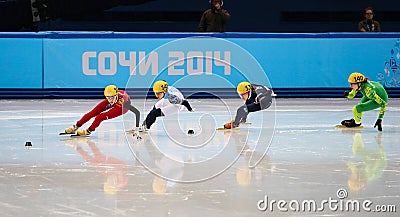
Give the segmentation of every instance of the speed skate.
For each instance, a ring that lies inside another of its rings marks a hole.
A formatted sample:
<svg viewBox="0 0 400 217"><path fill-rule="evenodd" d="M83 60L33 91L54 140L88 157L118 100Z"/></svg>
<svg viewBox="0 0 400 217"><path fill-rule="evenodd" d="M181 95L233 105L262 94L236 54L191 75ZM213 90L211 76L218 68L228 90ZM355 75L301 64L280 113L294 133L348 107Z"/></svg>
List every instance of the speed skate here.
<svg viewBox="0 0 400 217"><path fill-rule="evenodd" d="M229 129L222 127L215 129L218 131L238 131L241 129L239 128L233 128Z"/></svg>
<svg viewBox="0 0 400 217"><path fill-rule="evenodd" d="M356 130L362 129L365 127L363 126L349 127L347 127L343 125L336 125L335 128L338 129L344 129L353 130L351 129Z"/></svg>
<svg viewBox="0 0 400 217"><path fill-rule="evenodd" d="M60 132L59 135L72 135L76 133L72 133Z"/></svg>
<svg viewBox="0 0 400 217"><path fill-rule="evenodd" d="M71 134L70 137L90 137L90 135L83 135L75 134Z"/></svg>
<svg viewBox="0 0 400 217"><path fill-rule="evenodd" d="M80 135L76 133L67 133L63 132L58 134L59 135L69 135L71 137L88 137L91 135Z"/></svg>
<svg viewBox="0 0 400 217"><path fill-rule="evenodd" d="M69 135L71 137L88 137L91 135L80 135L76 133L70 133L62 132L58 134L61 135Z"/></svg>
<svg viewBox="0 0 400 217"><path fill-rule="evenodd" d="M140 134L138 133L142 134L146 134L149 132L146 130L142 130L144 131L140 130L130 129L132 130L127 130L124 132L131 134Z"/></svg>

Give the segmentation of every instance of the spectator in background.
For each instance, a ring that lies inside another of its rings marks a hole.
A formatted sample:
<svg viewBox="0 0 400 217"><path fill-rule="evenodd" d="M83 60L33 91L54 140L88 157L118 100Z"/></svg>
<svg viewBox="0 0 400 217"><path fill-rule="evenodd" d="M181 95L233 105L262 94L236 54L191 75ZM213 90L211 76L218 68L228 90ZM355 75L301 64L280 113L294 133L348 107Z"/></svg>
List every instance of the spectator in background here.
<svg viewBox="0 0 400 217"><path fill-rule="evenodd" d="M223 0L210 0L211 8L205 11L202 15L199 25L199 31L202 32L225 32L226 30L226 25L227 23L230 19L230 15L227 10L226 10L222 8L223 4Z"/></svg>
<svg viewBox="0 0 400 217"><path fill-rule="evenodd" d="M360 21L358 25L358 27L359 31L364 32L381 32L380 22L374 20L374 11L372 7L368 7L364 9L364 14L365 20Z"/></svg>

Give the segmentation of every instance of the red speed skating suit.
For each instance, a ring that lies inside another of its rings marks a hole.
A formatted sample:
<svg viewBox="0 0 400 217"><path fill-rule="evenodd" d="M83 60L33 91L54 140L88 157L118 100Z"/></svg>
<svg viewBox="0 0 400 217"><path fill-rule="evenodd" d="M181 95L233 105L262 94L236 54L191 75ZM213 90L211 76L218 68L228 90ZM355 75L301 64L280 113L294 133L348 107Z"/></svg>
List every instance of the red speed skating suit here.
<svg viewBox="0 0 400 217"><path fill-rule="evenodd" d="M87 122L92 118L95 117L95 119L88 129L91 131L95 131L95 129L99 126L101 122L107 119L112 119L124 114L129 110L123 107L124 103L129 101L130 97L129 96L126 92L122 90L118 90L118 97L117 102L113 105L110 104L107 99L103 100L90 111L83 116L76 124L77 127L80 127Z"/></svg>

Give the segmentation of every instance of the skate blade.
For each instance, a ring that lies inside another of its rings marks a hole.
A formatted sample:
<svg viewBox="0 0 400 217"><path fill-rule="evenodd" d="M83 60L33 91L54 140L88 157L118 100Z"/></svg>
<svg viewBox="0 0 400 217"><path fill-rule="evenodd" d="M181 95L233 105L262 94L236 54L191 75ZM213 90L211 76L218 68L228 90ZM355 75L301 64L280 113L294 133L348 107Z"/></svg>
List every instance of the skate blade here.
<svg viewBox="0 0 400 217"><path fill-rule="evenodd" d="M76 133L70 133L62 132L58 134L61 135L71 135Z"/></svg>
<svg viewBox="0 0 400 217"><path fill-rule="evenodd" d="M70 137L90 137L90 135L83 135L74 134L70 135Z"/></svg>
<svg viewBox="0 0 400 217"><path fill-rule="evenodd" d="M218 131L238 131L241 129L239 128L228 129L221 127L216 129Z"/></svg>
<svg viewBox="0 0 400 217"><path fill-rule="evenodd" d="M148 134L148 131L144 131L130 130L126 130L125 132L129 134Z"/></svg>
<svg viewBox="0 0 400 217"><path fill-rule="evenodd" d="M347 127L343 125L336 125L336 128L339 129L344 129L353 130L351 129L355 130L358 129L362 129L365 127L363 126L351 127Z"/></svg>
<svg viewBox="0 0 400 217"><path fill-rule="evenodd" d="M253 123L251 122L244 122L239 124L247 125L251 125Z"/></svg>

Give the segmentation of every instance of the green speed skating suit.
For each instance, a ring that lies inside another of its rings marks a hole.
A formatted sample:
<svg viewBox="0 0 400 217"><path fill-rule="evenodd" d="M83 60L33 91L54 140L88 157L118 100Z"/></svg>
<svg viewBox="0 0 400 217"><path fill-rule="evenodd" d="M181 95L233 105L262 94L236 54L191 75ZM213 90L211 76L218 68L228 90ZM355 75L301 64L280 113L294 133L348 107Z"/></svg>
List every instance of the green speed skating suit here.
<svg viewBox="0 0 400 217"><path fill-rule="evenodd" d="M348 98L354 98L357 92L362 92L363 96L360 101L360 103L354 106L352 110L353 112L355 121L360 124L363 112L380 108L378 119L383 119L384 114L386 110L386 106L388 101L388 95L386 91L383 86L379 83L374 81L368 81L363 83L360 90L353 90L349 93Z"/></svg>

